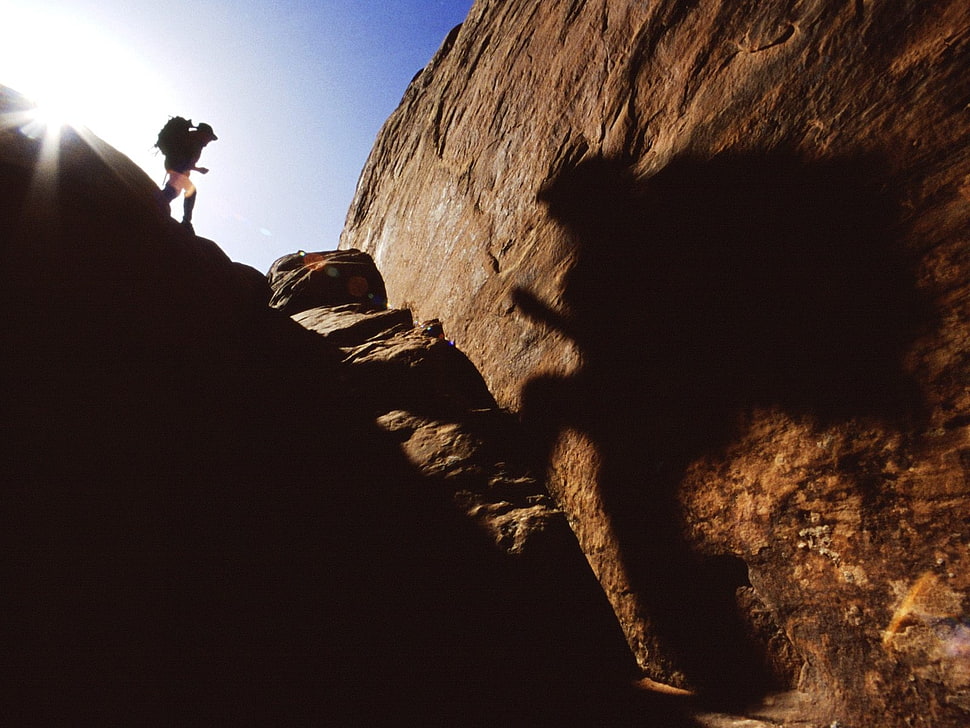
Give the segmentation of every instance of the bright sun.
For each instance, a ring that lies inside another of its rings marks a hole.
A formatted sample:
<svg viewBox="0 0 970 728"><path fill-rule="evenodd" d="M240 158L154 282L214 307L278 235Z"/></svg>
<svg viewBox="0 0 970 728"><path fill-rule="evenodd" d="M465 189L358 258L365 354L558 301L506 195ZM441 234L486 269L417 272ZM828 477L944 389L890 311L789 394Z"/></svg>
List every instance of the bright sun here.
<svg viewBox="0 0 970 728"><path fill-rule="evenodd" d="M53 15L26 8L3 6L5 40L0 46L0 83L28 97L37 104L38 122L55 128L63 124L88 128L116 148L129 154L146 146L146 134L153 134L168 115L171 105L167 85L145 67L138 57L94 26L63 14Z"/></svg>

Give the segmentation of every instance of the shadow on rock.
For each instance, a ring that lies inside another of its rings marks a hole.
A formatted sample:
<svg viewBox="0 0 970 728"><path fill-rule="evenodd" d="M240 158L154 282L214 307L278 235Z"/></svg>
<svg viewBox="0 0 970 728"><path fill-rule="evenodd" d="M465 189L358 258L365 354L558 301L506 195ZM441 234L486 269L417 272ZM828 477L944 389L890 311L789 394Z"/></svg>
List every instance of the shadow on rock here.
<svg viewBox="0 0 970 728"><path fill-rule="evenodd" d="M547 457L564 426L579 430L594 442L602 462L598 485L628 573L649 614L650 625L667 656L701 692L716 701L738 703L776 687L759 654L732 617L733 591L745 582L746 570L714 567L684 543L676 492L687 467L700 456L717 452L735 439L738 416L755 408L772 407L825 424L855 417L899 424L921 417L920 396L899 363L908 344L930 317L916 290L910 264L895 245L898 209L877 159L851 159L809 164L788 156L724 156L705 161L679 159L648 179L638 178L625 160L591 159L561 173L539 193L551 216L569 233L577 253L562 294L566 312L554 311L525 290L516 291L516 304L531 318L572 338L582 353L582 368L569 378L541 377L528 382L523 394L523 417Z"/></svg>

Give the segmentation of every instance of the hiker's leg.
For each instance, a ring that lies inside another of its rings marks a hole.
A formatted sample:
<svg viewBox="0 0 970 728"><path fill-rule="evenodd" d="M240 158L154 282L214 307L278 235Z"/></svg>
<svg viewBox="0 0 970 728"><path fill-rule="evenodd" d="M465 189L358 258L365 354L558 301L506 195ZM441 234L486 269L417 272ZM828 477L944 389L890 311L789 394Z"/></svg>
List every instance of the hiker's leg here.
<svg viewBox="0 0 970 728"><path fill-rule="evenodd" d="M191 223L192 215L196 200L197 190L195 186L190 180L188 175L183 175L181 180L182 188L184 192L184 210L183 223Z"/></svg>
<svg viewBox="0 0 970 728"><path fill-rule="evenodd" d="M184 199L184 206L183 223L191 223L193 212L197 197L195 190L193 189L191 195L187 190Z"/></svg>
<svg viewBox="0 0 970 728"><path fill-rule="evenodd" d="M183 191L188 191L189 187L194 188L189 180L188 176L172 170L167 170L168 175L165 186L162 191L163 197L169 202L173 201Z"/></svg>

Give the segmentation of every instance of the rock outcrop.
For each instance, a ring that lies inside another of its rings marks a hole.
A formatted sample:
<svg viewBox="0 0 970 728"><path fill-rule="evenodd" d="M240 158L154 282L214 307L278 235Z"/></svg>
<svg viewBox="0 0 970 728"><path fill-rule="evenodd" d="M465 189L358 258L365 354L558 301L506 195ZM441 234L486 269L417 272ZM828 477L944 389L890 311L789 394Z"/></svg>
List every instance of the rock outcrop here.
<svg viewBox="0 0 970 728"><path fill-rule="evenodd" d="M355 304L367 310L379 310L387 307L386 291L383 280L371 257L358 251L347 250L311 253L303 251L285 256L274 262L267 276L274 293L269 304L285 313L291 314L319 306L330 306L344 304Z"/></svg>
<svg viewBox="0 0 970 728"><path fill-rule="evenodd" d="M362 176L340 245L370 252L385 277L389 294L423 318L439 315L501 405L521 414L537 460L608 595L641 665L655 678L693 687L722 702L795 686L839 725L958 726L970 719L970 501L970 371L970 256L970 13L965 2L683 2L479 0L408 89L382 131Z"/></svg>

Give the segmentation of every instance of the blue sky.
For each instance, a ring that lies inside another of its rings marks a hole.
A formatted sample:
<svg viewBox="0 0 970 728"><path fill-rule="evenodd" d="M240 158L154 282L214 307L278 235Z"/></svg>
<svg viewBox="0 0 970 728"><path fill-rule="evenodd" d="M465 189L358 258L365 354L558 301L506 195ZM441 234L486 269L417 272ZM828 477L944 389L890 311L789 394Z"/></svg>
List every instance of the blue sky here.
<svg viewBox="0 0 970 728"><path fill-rule="evenodd" d="M410 80L430 59L450 30L467 16L473 0L194 0L0 0L5 42L0 49L0 84L65 107L65 115L83 124L138 163L159 184L164 176L161 160L151 149L156 133L170 114L210 123L220 138L206 149L200 164L211 169L207 176L192 175L200 191L194 219L197 233L216 241L233 259L266 271L274 259L292 251L335 249L360 172L382 124L397 106Z"/></svg>

